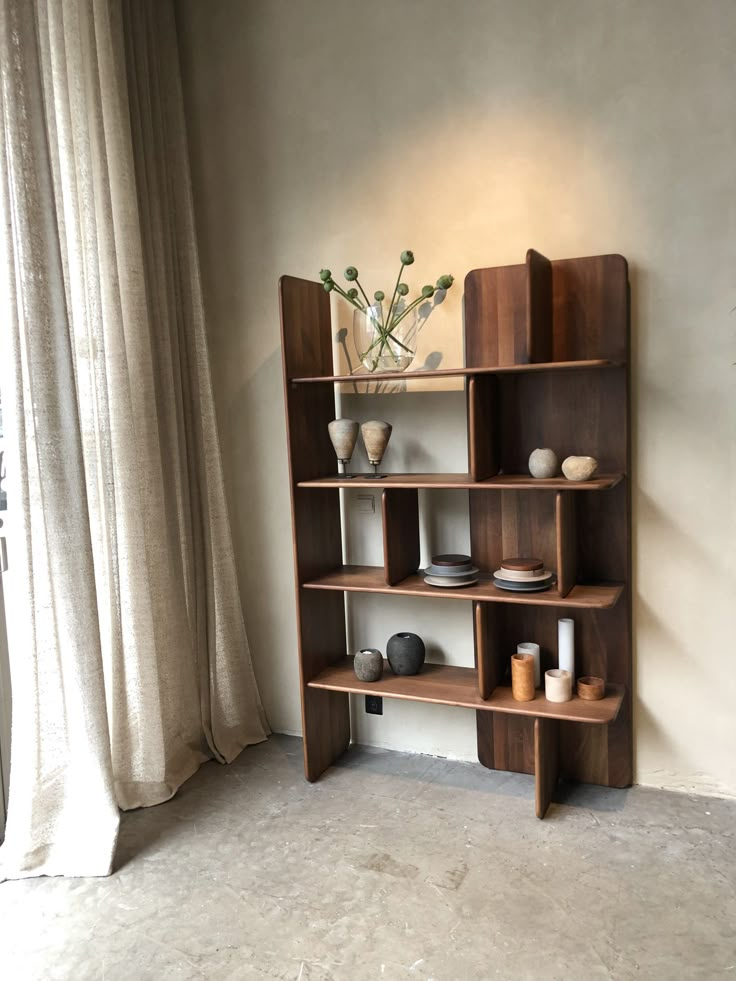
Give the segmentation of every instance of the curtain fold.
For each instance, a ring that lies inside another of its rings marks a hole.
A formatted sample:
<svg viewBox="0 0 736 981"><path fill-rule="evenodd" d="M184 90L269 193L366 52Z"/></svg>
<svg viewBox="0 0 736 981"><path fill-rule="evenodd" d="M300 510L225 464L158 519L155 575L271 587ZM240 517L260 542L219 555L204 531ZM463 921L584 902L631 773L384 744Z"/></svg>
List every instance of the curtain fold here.
<svg viewBox="0 0 736 981"><path fill-rule="evenodd" d="M9 617L13 711L10 795L7 834L0 856L5 876L32 874L107 874L114 852L118 810L167 800L205 759L232 760L243 747L266 738L268 729L253 674L241 609L223 483L206 341L172 3L140 0L7 0L2 6L2 260L4 332L0 383L8 413L6 432L18 434L16 454L9 459L9 486L18 516L12 527ZM76 854L59 815L80 828L80 843L99 841L99 850ZM97 830L94 838L81 833L91 822Z"/></svg>

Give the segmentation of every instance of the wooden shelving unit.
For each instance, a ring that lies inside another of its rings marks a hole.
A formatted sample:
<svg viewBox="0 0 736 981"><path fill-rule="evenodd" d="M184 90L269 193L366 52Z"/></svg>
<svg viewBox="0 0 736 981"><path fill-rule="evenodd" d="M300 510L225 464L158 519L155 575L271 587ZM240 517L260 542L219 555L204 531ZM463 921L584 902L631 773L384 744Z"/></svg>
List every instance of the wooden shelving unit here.
<svg viewBox="0 0 736 981"><path fill-rule="evenodd" d="M335 385L359 377L332 375L332 345L329 298L319 283L285 277L280 282L284 377L290 457L306 778L313 781L346 749L350 741L349 692L465 707L476 711L479 761L488 767L536 774L536 815L543 817L559 776L611 786L627 786L632 780L628 356L629 352L629 293L626 261L618 255L551 261L531 249L523 265L474 270L465 279L465 368L382 374L381 379L454 375L466 379L469 472L436 474L389 474L383 479L334 477L335 461L326 426L335 415ZM357 682L346 646L344 595L348 591L472 601L476 663L473 669L428 664L417 677L401 678L388 673L376 685ZM471 553L484 573L477 585L455 591L432 588L419 573L419 489L452 489L469 492ZM544 670L556 664L558 616L576 620L576 672L606 677L607 696L600 702L548 703L540 692L531 703L514 702L506 685L509 658L521 638L540 643ZM384 566L343 566L339 489L368 487L382 492ZM518 594L497 589L490 575L505 555L535 554L557 572L557 586L547 592ZM571 454L594 455L602 474L586 484L528 477L527 456L537 446L553 446L561 458Z"/></svg>

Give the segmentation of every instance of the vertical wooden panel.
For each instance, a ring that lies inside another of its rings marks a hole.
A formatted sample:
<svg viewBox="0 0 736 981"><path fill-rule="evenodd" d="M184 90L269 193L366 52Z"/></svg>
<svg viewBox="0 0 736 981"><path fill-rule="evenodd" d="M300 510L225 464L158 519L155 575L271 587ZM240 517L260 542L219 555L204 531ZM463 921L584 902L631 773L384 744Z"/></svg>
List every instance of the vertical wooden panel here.
<svg viewBox="0 0 736 981"><path fill-rule="evenodd" d="M478 757L479 762L487 768L530 774L535 773L534 756L534 717L507 715L483 710L476 712Z"/></svg>
<svg viewBox="0 0 736 981"><path fill-rule="evenodd" d="M533 556L541 558L547 568L556 569L557 557L557 543L555 519L555 493L548 491L476 490L469 494L469 509L471 528L471 553L476 564L484 571L492 572L498 568L502 559L517 556Z"/></svg>
<svg viewBox="0 0 736 981"><path fill-rule="evenodd" d="M528 361L531 363L551 361L553 352L552 297L552 267L550 261L534 249L529 249L526 257L527 279L527 302L526 306L527 326L527 343Z"/></svg>
<svg viewBox="0 0 736 981"><path fill-rule="evenodd" d="M300 671L302 683L303 741L305 774L308 781L314 781L344 752L350 742L349 695L308 688L307 683L332 664L342 660L347 656L344 598L343 594L301 589L299 593L299 637Z"/></svg>
<svg viewBox="0 0 736 981"><path fill-rule="evenodd" d="M626 369L611 368L603 370L524 373L516 376L499 377L499 411L503 424L500 436L500 466L505 473L527 473L529 454L537 447L553 447L561 463L568 455L588 455L596 457L601 473L626 472L627 444Z"/></svg>
<svg viewBox="0 0 736 981"><path fill-rule="evenodd" d="M553 360L570 360L604 358L620 363L628 362L629 332L628 264L622 255L608 255L552 261L553 295Z"/></svg>
<svg viewBox="0 0 736 981"><path fill-rule="evenodd" d="M498 568L497 562L503 553L501 492L475 490L469 493L469 504L471 555L476 565L484 572L492 572Z"/></svg>
<svg viewBox="0 0 736 981"><path fill-rule="evenodd" d="M418 494L417 489L384 489L382 495L384 572L386 584L395 585L418 570L420 556Z"/></svg>
<svg viewBox="0 0 736 981"><path fill-rule="evenodd" d="M575 585L577 580L577 550L576 527L576 491L564 491L556 493L556 522L558 591L562 597L566 597Z"/></svg>
<svg viewBox="0 0 736 981"><path fill-rule="evenodd" d="M341 530L338 489L316 489L294 488L292 498L294 521L294 547L297 558L298 585L337 569L342 563Z"/></svg>
<svg viewBox="0 0 736 981"><path fill-rule="evenodd" d="M467 367L505 365L528 362L526 303L527 275L526 264L470 271L465 280L465 358Z"/></svg>
<svg viewBox="0 0 736 981"><path fill-rule="evenodd" d="M484 713L492 716L494 753L495 757L494 768L530 774L534 774L534 717L503 715L496 713Z"/></svg>
<svg viewBox="0 0 736 981"><path fill-rule="evenodd" d="M535 746L535 794L536 816L540 819L544 817L553 795L559 777L559 724L557 720L545 718L536 718L534 730Z"/></svg>
<svg viewBox="0 0 736 981"><path fill-rule="evenodd" d="M614 581L625 582L629 580L629 562L630 544L627 515L628 505L628 481L624 480L616 487L604 493L578 495L578 504L576 520L577 526L578 573L580 581Z"/></svg>
<svg viewBox="0 0 736 981"><path fill-rule="evenodd" d="M500 450L498 434L501 425L497 378L491 375L468 378L467 395L469 472L474 480L483 480L499 473L500 466Z"/></svg>
<svg viewBox="0 0 736 981"><path fill-rule="evenodd" d="M332 371L332 347L329 297L320 284L284 276L279 283L283 367L292 510L295 579L298 600L297 605L298 652L300 672L305 776L312 782L348 747L350 740L349 696L306 688L309 681L321 671L347 655L343 594L321 595L316 591L300 589L302 583L342 565L339 491L297 489L297 482L334 472L335 458L326 425L336 416L333 385L295 386L289 380L294 377L330 375Z"/></svg>
<svg viewBox="0 0 736 981"><path fill-rule="evenodd" d="M497 559L521 556L536 557L542 560L546 569L555 569L557 560L557 539L555 521L555 492L543 491L507 491L495 492L501 503L501 553Z"/></svg>
<svg viewBox="0 0 736 981"><path fill-rule="evenodd" d="M497 612L494 604L479 602L474 602L474 641L475 659L478 672L478 685L480 694L483 699L487 699L496 687L504 681L505 667L497 641L498 631L495 624Z"/></svg>

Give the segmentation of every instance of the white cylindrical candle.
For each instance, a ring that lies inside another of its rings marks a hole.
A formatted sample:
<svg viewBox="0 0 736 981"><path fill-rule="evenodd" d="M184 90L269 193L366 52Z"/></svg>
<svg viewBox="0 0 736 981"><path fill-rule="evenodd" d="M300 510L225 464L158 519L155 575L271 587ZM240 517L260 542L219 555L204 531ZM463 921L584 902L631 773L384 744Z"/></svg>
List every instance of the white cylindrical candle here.
<svg viewBox="0 0 736 981"><path fill-rule="evenodd" d="M573 682L575 677L574 642L574 620L567 618L562 618L558 620L558 667L563 670L569 671Z"/></svg>
<svg viewBox="0 0 736 981"><path fill-rule="evenodd" d="M552 669L545 672L545 695L548 701L557 703L564 702L572 699L572 678L569 671L561 669Z"/></svg>
<svg viewBox="0 0 736 981"><path fill-rule="evenodd" d="M534 680L535 688L539 688L541 684L541 673L540 648L538 644L531 642L522 642L517 645L517 653L522 653L531 654L534 658Z"/></svg>

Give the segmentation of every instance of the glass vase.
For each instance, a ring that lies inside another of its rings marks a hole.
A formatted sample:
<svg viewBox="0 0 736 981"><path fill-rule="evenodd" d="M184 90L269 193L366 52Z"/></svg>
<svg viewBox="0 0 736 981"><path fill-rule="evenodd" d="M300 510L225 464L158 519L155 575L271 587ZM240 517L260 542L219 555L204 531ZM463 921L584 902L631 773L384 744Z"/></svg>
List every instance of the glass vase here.
<svg viewBox="0 0 736 981"><path fill-rule="evenodd" d="M404 371L412 362L416 354L418 327L418 321L416 309L403 316L405 307L403 303L395 307L391 316L392 327L386 328L382 303L376 303L363 311L355 310L353 320L353 334L355 347L360 362L369 373L387 371Z"/></svg>

